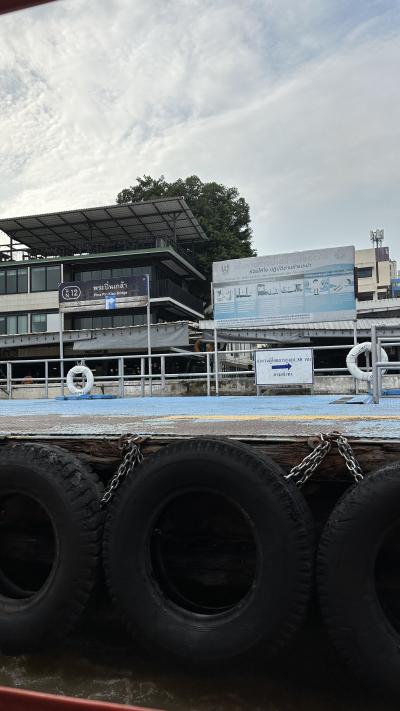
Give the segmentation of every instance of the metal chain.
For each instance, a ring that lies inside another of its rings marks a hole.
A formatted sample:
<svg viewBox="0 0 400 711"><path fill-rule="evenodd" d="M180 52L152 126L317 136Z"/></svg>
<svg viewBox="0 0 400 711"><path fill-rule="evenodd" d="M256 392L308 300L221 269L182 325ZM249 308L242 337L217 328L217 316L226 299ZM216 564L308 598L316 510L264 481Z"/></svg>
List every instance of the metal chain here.
<svg viewBox="0 0 400 711"><path fill-rule="evenodd" d="M108 504L113 497L115 492L123 480L134 467L142 462L144 458L140 445L144 441L145 437L134 435L126 435L120 438L119 445L120 451L125 454L123 459L116 472L111 479L103 496L100 502L100 507L102 508Z"/></svg>
<svg viewBox="0 0 400 711"><path fill-rule="evenodd" d="M356 458L352 448L345 436L338 432L332 432L318 435L319 443L312 452L305 457L299 464L293 467L285 477L287 479L294 479L297 486L301 487L309 478L330 451L332 447L332 442L336 443L340 454L344 459L347 468L351 473L356 483L363 479L363 474L359 463Z"/></svg>

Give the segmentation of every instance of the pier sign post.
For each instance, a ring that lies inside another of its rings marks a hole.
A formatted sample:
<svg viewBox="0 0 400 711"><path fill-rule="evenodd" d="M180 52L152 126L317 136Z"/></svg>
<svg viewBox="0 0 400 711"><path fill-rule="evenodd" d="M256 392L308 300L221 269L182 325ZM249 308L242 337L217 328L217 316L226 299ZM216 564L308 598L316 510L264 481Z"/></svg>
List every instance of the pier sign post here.
<svg viewBox="0 0 400 711"><path fill-rule="evenodd" d="M283 386L286 385L311 385L314 381L313 350L310 348L288 348L286 349L259 349L254 352L255 363L256 383L257 387L263 385Z"/></svg>

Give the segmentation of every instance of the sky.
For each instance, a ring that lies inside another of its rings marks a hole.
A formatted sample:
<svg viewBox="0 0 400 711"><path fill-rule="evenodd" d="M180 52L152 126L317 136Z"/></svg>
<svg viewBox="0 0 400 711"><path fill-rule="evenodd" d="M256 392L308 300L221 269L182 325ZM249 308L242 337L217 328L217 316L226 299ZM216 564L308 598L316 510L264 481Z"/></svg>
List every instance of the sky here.
<svg viewBox="0 0 400 711"><path fill-rule="evenodd" d="M250 206L255 246L259 255L348 244L369 248L369 230L383 227L392 258L400 259L400 82L400 0L176 0L59 0L53 3L0 17L0 217L7 217L115 203L118 192L145 174L170 180L197 174L201 179L236 186Z"/></svg>

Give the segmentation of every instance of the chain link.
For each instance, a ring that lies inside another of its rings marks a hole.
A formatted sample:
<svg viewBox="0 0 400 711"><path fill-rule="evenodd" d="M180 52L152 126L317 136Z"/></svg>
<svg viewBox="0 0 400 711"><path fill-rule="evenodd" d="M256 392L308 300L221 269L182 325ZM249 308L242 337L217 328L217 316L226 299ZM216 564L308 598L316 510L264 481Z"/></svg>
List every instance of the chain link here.
<svg viewBox="0 0 400 711"><path fill-rule="evenodd" d="M344 458L346 466L352 475L356 483L363 479L363 474L359 463L356 458L353 450L346 437L340 433L334 432L318 435L319 443L312 452L305 457L300 463L292 468L285 478L294 480L297 486L301 487L309 478L330 451L334 442L336 443L340 455Z"/></svg>
<svg viewBox="0 0 400 711"><path fill-rule="evenodd" d="M111 479L103 496L100 502L100 508L105 507L113 497L115 492L118 488L123 480L134 467L141 463L144 458L140 445L146 438L138 435L123 435L119 441L119 449L124 456L122 461L116 472Z"/></svg>

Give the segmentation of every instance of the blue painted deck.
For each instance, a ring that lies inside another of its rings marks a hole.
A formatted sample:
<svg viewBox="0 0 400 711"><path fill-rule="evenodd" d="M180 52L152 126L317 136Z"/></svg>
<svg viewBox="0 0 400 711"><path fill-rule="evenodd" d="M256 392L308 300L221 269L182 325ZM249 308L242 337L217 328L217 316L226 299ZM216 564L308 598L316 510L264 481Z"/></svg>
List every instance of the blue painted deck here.
<svg viewBox="0 0 400 711"><path fill-rule="evenodd" d="M105 400L62 401L58 400L17 400L0 402L0 434L18 433L55 434L98 434L118 435L128 431L146 433L184 435L224 434L233 436L304 437L316 432L338 430L356 438L391 439L400 441L400 398L385 398L378 404L349 404L333 402L341 396L306 396L216 397L154 397Z"/></svg>

